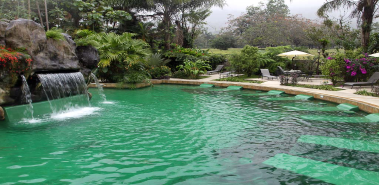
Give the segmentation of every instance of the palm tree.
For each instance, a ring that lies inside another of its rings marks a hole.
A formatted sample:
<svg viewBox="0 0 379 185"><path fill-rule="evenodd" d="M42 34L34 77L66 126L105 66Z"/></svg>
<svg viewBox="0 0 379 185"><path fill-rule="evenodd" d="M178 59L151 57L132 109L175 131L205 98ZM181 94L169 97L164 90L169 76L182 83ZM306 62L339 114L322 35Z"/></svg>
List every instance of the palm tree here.
<svg viewBox="0 0 379 185"><path fill-rule="evenodd" d="M378 8L377 5L379 0L357 0L359 1L353 0L328 0L319 8L317 12L318 16L322 17L326 17L326 13L334 10L338 10L341 7L349 8L353 8L353 10L350 15L353 18L358 18L358 21L360 21L361 27L361 45L366 52L368 48L371 29L372 24L374 17L375 14Z"/></svg>

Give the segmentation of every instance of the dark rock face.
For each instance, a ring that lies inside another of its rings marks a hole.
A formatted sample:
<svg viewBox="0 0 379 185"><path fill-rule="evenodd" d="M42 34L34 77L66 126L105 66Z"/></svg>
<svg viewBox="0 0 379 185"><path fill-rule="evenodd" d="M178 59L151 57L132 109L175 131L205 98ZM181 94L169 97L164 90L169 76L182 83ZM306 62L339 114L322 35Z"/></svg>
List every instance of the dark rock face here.
<svg viewBox="0 0 379 185"><path fill-rule="evenodd" d="M32 67L33 71L79 71L80 67L75 52L75 45L72 39L65 35L65 40L58 41L51 39L46 39L46 34L44 30L41 25L31 20L23 19L19 19L17 20L11 21L6 29L5 38L5 42L7 47L16 48L26 48L26 49L33 59L33 65Z"/></svg>
<svg viewBox="0 0 379 185"><path fill-rule="evenodd" d="M0 108L0 121L5 120L5 113L3 108L1 106Z"/></svg>
<svg viewBox="0 0 379 185"><path fill-rule="evenodd" d="M0 45L4 45L5 47L5 32L8 25L8 23L4 22L0 22Z"/></svg>
<svg viewBox="0 0 379 185"><path fill-rule="evenodd" d="M79 61L81 68L81 72L86 76L88 76L90 74L91 70L97 67L99 60L100 62L100 57L97 49L91 46L80 46L76 48L76 53L79 59Z"/></svg>

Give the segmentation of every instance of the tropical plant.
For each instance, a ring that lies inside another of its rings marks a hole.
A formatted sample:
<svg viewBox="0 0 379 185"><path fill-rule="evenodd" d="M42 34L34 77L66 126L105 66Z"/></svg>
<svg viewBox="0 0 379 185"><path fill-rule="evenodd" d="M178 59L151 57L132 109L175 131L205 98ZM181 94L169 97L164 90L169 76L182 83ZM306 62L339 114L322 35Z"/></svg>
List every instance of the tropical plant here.
<svg viewBox="0 0 379 185"><path fill-rule="evenodd" d="M361 29L361 44L365 52L366 51L367 51L369 44L370 39L370 35L372 24L375 15L376 9L377 11L378 0L357 0L359 1L353 0L328 0L318 9L317 14L321 17L327 17L327 12L330 12L334 10L338 10L342 7L348 8L352 8L352 12L351 12L350 16L356 18L360 21Z"/></svg>
<svg viewBox="0 0 379 185"><path fill-rule="evenodd" d="M148 71L150 74L153 80L154 79L166 79L171 77L171 69L169 67L165 66L160 66L158 67L153 67Z"/></svg>
<svg viewBox="0 0 379 185"><path fill-rule="evenodd" d="M99 33L93 34L83 38L75 39L78 46L88 45L92 45L99 51L100 55L100 61L98 65L100 69L100 77L113 82L115 81L118 82L123 80L127 72L126 69L135 64L139 64L144 62L146 57L150 54L149 45L145 42L141 40L132 38L135 34L125 32L121 36L114 33Z"/></svg>
<svg viewBox="0 0 379 185"><path fill-rule="evenodd" d="M194 79L198 79L201 74L205 74L207 70L210 70L211 68L207 61L199 60L195 61L186 61L185 60L184 65L180 65L177 67L182 73L187 78Z"/></svg>
<svg viewBox="0 0 379 185"><path fill-rule="evenodd" d="M247 45L242 49L240 54L235 54L230 57L230 63L233 68L238 72L242 72L246 73L248 77L252 76L253 73L257 72L260 68L262 66L267 64L271 62L273 62L273 60L267 57L266 57L258 52L259 51L257 47L254 47Z"/></svg>
<svg viewBox="0 0 379 185"><path fill-rule="evenodd" d="M63 30L61 29L54 28L50 29L50 30L46 32L46 37L49 38L53 39L54 40L64 40L64 35L62 34Z"/></svg>
<svg viewBox="0 0 379 185"><path fill-rule="evenodd" d="M152 54L147 57L146 57L145 61L146 59L146 64L151 67L158 67L166 65L171 60L162 58L162 55L158 53L154 53L156 54Z"/></svg>
<svg viewBox="0 0 379 185"><path fill-rule="evenodd" d="M338 54L334 56L332 57L334 58L328 58L324 64L324 65L321 66L322 74L324 75L332 81L334 87L337 84L338 80L343 80L344 76L344 69L345 65L344 58L345 56L342 54Z"/></svg>

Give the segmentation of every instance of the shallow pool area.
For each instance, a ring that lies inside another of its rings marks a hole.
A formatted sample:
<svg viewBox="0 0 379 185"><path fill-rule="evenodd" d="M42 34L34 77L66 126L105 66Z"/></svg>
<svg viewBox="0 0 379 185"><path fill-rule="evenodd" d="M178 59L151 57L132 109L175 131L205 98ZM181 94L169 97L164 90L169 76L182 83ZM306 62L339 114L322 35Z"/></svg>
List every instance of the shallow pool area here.
<svg viewBox="0 0 379 185"><path fill-rule="evenodd" d="M41 184L268 184L379 184L379 123L364 119L368 114L361 111L347 111L336 108L339 104L318 100L301 99L285 94L270 94L258 91L181 85L154 85L156 86L135 90L105 89L106 103L97 93L97 89L89 89L93 96L90 105L41 117L35 116L37 121L20 119L16 121L0 122L0 184L34 183ZM334 117L329 120L309 118L315 118ZM35 113L45 111L35 109ZM361 122L348 121L357 119ZM20 118L25 116L20 112Z"/></svg>

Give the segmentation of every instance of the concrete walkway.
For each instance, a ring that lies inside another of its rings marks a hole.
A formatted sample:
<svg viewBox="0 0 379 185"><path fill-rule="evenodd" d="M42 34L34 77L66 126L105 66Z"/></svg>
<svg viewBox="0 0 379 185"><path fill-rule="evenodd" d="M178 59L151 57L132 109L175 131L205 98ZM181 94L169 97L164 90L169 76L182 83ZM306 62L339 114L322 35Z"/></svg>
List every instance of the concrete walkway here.
<svg viewBox="0 0 379 185"><path fill-rule="evenodd" d="M336 91L330 91L314 89L297 87L286 86L282 86L278 80L272 80L252 79L250 80L260 80L265 82L261 84L253 83L230 82L218 81L214 81L215 79L219 79L219 74L214 74L207 78L197 80L179 79L172 78L168 80L152 80L153 84L169 83L170 84L186 84L199 85L205 83L213 84L217 86L225 87L233 85L236 86L241 86L246 89L265 90L263 91L275 90L279 90L284 91L288 94L294 94L292 95L303 94L310 95L317 99L320 99L337 103L348 103L359 106L361 110L371 113L379 113L379 98L375 97L358 95L354 94L357 90L355 89L350 89L350 87L344 88L346 90ZM300 81L299 84L308 84L319 85L328 80L322 79L312 79L312 81L304 82L306 81ZM369 93L371 88L368 88Z"/></svg>

